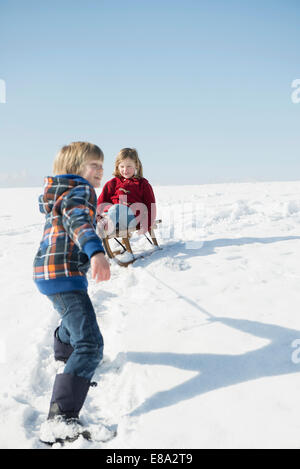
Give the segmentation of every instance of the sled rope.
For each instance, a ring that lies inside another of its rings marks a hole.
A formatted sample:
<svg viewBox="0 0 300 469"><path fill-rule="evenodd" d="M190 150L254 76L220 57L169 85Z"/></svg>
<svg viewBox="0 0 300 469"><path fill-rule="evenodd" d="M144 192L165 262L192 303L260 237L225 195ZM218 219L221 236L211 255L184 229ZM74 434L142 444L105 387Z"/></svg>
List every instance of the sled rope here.
<svg viewBox="0 0 300 469"><path fill-rule="evenodd" d="M195 308L199 310L202 314L206 315L209 319L217 319L214 315L210 313L198 304L193 300L187 297L179 292L169 285L167 284L150 271L146 269L145 268L145 272L152 277L158 282L168 289L175 293L177 297L182 299Z"/></svg>
<svg viewBox="0 0 300 469"><path fill-rule="evenodd" d="M119 238L114 238L123 249L123 254L126 250L126 249L122 243L117 239Z"/></svg>

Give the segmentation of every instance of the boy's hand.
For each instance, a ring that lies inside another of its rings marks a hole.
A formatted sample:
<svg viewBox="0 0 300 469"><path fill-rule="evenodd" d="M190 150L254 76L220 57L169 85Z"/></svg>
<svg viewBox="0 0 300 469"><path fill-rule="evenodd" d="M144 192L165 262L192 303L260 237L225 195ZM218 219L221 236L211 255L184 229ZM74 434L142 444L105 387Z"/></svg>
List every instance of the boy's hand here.
<svg viewBox="0 0 300 469"><path fill-rule="evenodd" d="M102 281L106 281L110 279L110 265L106 258L105 257L104 253L101 252L96 254L91 258L91 270L92 278L96 280L97 283Z"/></svg>

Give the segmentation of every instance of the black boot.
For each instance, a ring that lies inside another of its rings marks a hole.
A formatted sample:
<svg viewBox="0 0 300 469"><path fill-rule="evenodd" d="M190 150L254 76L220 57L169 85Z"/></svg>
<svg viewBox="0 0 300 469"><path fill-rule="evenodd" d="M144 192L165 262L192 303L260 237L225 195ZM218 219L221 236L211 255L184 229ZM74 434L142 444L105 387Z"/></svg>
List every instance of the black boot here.
<svg viewBox="0 0 300 469"><path fill-rule="evenodd" d="M73 347L69 344L63 343L59 338L58 332L59 328L59 327L55 330L54 335L54 354L55 360L62 361L66 363L68 359L73 352L74 351Z"/></svg>
<svg viewBox="0 0 300 469"><path fill-rule="evenodd" d="M42 425L40 435L40 440L44 443L51 445L57 442L72 441L76 440L80 435L89 440L91 437L90 433L84 428L79 420L79 413L84 403L90 386L95 384L84 378L69 374L58 374L55 379L48 417L47 421Z"/></svg>
<svg viewBox="0 0 300 469"><path fill-rule="evenodd" d="M50 419L58 415L62 416L67 419L79 419L79 413L85 401L89 388L91 384L90 381L82 377L64 373L62 374L57 374L55 379L48 417Z"/></svg>

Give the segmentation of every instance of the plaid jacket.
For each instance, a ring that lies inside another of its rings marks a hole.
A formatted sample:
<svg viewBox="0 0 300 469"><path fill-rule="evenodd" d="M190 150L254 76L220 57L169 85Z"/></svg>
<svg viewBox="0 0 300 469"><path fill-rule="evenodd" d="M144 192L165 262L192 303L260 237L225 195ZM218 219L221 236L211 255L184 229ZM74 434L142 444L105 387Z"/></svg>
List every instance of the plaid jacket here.
<svg viewBox="0 0 300 469"><path fill-rule="evenodd" d="M64 176L49 177L45 178L45 191L39 198L40 211L46 215L46 220L42 239L37 253L34 260L34 279L42 293L51 294L70 290L87 289L86 273L90 264L89 260L95 253L104 251L101 241L95 231L96 195L94 188L85 179L75 175L62 175Z"/></svg>

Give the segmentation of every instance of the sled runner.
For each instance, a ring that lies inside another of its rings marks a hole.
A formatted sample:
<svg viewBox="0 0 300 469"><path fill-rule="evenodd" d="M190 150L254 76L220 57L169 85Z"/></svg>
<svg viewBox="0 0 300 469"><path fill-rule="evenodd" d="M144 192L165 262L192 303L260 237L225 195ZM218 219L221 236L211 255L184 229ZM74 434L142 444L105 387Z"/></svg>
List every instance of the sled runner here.
<svg viewBox="0 0 300 469"><path fill-rule="evenodd" d="M158 250L162 249L158 244L155 233L157 226L163 220L156 220L154 224L148 232L146 232L150 235L150 239L146 233L144 235L148 241L153 247L150 249L139 254L134 254L131 246L130 239L132 237L133 233L137 231L136 228L119 231L119 230L107 235L103 234L103 231L99 230L99 226L97 229L99 236L102 240L105 251L109 258L113 259L121 266L126 267L131 264L137 260L145 257L150 255ZM127 258L124 259L124 254L127 253Z"/></svg>

